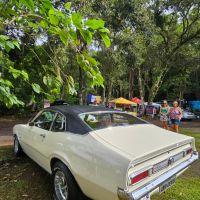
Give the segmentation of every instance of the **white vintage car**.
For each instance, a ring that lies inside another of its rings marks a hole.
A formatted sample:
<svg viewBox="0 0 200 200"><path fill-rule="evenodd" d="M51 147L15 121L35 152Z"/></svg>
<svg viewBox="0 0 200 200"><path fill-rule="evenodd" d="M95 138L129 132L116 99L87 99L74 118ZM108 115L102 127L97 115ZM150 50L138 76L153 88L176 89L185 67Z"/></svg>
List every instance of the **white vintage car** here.
<svg viewBox="0 0 200 200"><path fill-rule="evenodd" d="M168 188L175 183L177 176L181 173L196 160L198 159L198 154L195 148L195 143L194 138L164 130L126 113L122 112L95 106L77 106L59 105L44 109L36 115L36 117L27 124L16 125L13 130L14 136L14 150L17 157L24 152L48 172L52 174L54 187L54 196L56 200L78 200L84 197L88 197L95 200L129 200L150 199L151 194L155 192L163 192Z"/></svg>

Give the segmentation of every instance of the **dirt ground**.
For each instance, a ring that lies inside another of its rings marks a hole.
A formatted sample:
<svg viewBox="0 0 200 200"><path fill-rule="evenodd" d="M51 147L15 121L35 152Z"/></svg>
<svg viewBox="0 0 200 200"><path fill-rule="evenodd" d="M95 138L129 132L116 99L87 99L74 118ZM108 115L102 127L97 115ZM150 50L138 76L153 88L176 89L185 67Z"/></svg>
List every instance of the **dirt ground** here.
<svg viewBox="0 0 200 200"><path fill-rule="evenodd" d="M0 200L53 200L53 195L52 184L50 175L29 158L25 155L20 158L16 158L13 153L13 148L10 146L6 147L0 147Z"/></svg>
<svg viewBox="0 0 200 200"><path fill-rule="evenodd" d="M12 145L13 143L12 130L14 126L14 125L23 123L27 123L29 119L28 118L16 119L15 117L11 116L8 116L4 117L0 117L0 146L5 146Z"/></svg>

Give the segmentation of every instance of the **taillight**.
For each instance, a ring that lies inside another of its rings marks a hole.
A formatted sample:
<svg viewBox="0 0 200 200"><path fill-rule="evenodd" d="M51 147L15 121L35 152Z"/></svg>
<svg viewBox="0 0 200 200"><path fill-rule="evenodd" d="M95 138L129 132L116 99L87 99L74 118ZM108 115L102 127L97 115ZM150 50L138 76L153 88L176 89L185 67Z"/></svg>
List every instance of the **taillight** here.
<svg viewBox="0 0 200 200"><path fill-rule="evenodd" d="M130 181L131 185L132 185L148 177L150 174L149 170L145 170L147 171L142 172L135 176L130 178Z"/></svg>
<svg viewBox="0 0 200 200"><path fill-rule="evenodd" d="M141 173L136 176L131 178L131 184L134 184L144 179L149 176L149 171L148 170Z"/></svg>

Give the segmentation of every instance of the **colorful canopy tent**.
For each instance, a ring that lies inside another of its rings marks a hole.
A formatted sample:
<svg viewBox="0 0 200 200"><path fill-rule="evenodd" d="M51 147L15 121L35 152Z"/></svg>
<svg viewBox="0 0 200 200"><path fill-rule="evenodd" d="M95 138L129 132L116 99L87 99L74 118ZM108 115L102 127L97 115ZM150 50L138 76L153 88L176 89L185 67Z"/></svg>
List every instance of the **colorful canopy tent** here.
<svg viewBox="0 0 200 200"><path fill-rule="evenodd" d="M199 111L200 107L200 101L196 100L198 101L189 101L189 104L191 108L195 110L198 109Z"/></svg>
<svg viewBox="0 0 200 200"><path fill-rule="evenodd" d="M101 103L101 96L97 96L90 94L88 94L87 98L87 102L90 103L94 103L96 100L97 104L99 104Z"/></svg>
<svg viewBox="0 0 200 200"><path fill-rule="evenodd" d="M142 100L136 97L135 97L131 99L131 101L137 104L142 104Z"/></svg>
<svg viewBox="0 0 200 200"><path fill-rule="evenodd" d="M137 104L124 98L120 97L120 98L115 99L109 102L112 103L116 104L129 105L135 105Z"/></svg>
<svg viewBox="0 0 200 200"><path fill-rule="evenodd" d="M88 94L87 99L88 104L89 103L93 103L96 99L96 96L91 94Z"/></svg>

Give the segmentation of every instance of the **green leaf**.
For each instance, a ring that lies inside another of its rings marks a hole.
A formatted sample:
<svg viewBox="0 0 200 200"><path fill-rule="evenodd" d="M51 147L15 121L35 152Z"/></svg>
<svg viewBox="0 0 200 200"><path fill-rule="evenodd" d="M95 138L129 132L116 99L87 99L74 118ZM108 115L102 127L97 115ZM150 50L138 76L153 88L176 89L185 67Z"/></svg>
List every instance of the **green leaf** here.
<svg viewBox="0 0 200 200"><path fill-rule="evenodd" d="M19 50L20 48L20 44L18 40L13 40L12 42Z"/></svg>
<svg viewBox="0 0 200 200"><path fill-rule="evenodd" d="M89 46L92 42L92 40L93 36L91 32L87 32L87 40L86 41Z"/></svg>
<svg viewBox="0 0 200 200"><path fill-rule="evenodd" d="M47 28L48 27L48 23L44 20L41 20L39 24L42 28Z"/></svg>
<svg viewBox="0 0 200 200"><path fill-rule="evenodd" d="M68 44L69 37L69 33L64 31L65 30L61 30L59 33L60 38L62 42L66 45Z"/></svg>
<svg viewBox="0 0 200 200"><path fill-rule="evenodd" d="M89 46L92 42L92 33L90 31L86 30L81 30L80 32L83 38L87 43Z"/></svg>
<svg viewBox="0 0 200 200"><path fill-rule="evenodd" d="M110 39L106 33L100 33L101 36L103 40L105 45L107 46L105 47L110 47L111 43Z"/></svg>
<svg viewBox="0 0 200 200"><path fill-rule="evenodd" d="M95 29L103 28L105 24L106 23L102 20L94 19L90 19L86 21L85 24L87 26L92 29L97 30Z"/></svg>
<svg viewBox="0 0 200 200"><path fill-rule="evenodd" d="M5 48L5 41L1 41L0 39L0 46L4 48Z"/></svg>
<svg viewBox="0 0 200 200"><path fill-rule="evenodd" d="M69 35L71 39L75 42L77 41L77 35L76 31L75 31L71 29L69 32Z"/></svg>
<svg viewBox="0 0 200 200"><path fill-rule="evenodd" d="M40 0L40 1L42 4L42 8L46 8L44 9L48 10L52 8L52 2L48 0Z"/></svg>
<svg viewBox="0 0 200 200"><path fill-rule="evenodd" d="M4 35L0 35L0 39L3 40L9 40L9 37Z"/></svg>
<svg viewBox="0 0 200 200"><path fill-rule="evenodd" d="M66 18L68 19L63 19L63 23L66 25L71 24L72 18L70 15L69 17Z"/></svg>
<svg viewBox="0 0 200 200"><path fill-rule="evenodd" d="M67 2L65 5L66 10L69 10L71 7L71 2Z"/></svg>
<svg viewBox="0 0 200 200"><path fill-rule="evenodd" d="M94 66L96 66L98 63L95 59L87 54L84 54L84 57Z"/></svg>
<svg viewBox="0 0 200 200"><path fill-rule="evenodd" d="M104 33L108 33L109 35L110 31L106 28L101 28L103 29L99 29L98 31Z"/></svg>
<svg viewBox="0 0 200 200"><path fill-rule="evenodd" d="M10 41L6 41L6 45L11 49L14 49L15 48L14 44Z"/></svg>
<svg viewBox="0 0 200 200"><path fill-rule="evenodd" d="M54 15L49 15L50 23L56 26L58 25L59 21L58 17Z"/></svg>
<svg viewBox="0 0 200 200"><path fill-rule="evenodd" d="M26 5L25 6L33 11L34 9L34 4L33 0L21 0L22 4Z"/></svg>
<svg viewBox="0 0 200 200"><path fill-rule="evenodd" d="M46 86L48 82L47 80L47 77L45 75L43 78L43 82Z"/></svg>
<svg viewBox="0 0 200 200"><path fill-rule="evenodd" d="M49 34L60 34L58 33L62 30L58 27L50 26L49 31L48 29Z"/></svg>
<svg viewBox="0 0 200 200"><path fill-rule="evenodd" d="M15 69L11 66L10 65L9 72L10 73L11 73L15 79L19 77L21 75L24 80L28 80L29 78L27 73L23 70L19 70Z"/></svg>
<svg viewBox="0 0 200 200"><path fill-rule="evenodd" d="M59 22L59 18L56 14L56 11L54 9L50 9L48 13L50 21L50 23L56 26L57 26Z"/></svg>
<svg viewBox="0 0 200 200"><path fill-rule="evenodd" d="M75 28L82 29L82 17L80 13L73 13L72 16L72 18L73 24L77 27Z"/></svg>
<svg viewBox="0 0 200 200"><path fill-rule="evenodd" d="M55 88L51 90L50 91L50 92L57 95L60 94L60 89L59 88Z"/></svg>
<svg viewBox="0 0 200 200"><path fill-rule="evenodd" d="M31 101L34 103L36 103L35 97L34 93L31 97Z"/></svg>
<svg viewBox="0 0 200 200"><path fill-rule="evenodd" d="M38 25L32 22L28 22L28 26L32 27L34 30L38 31Z"/></svg>
<svg viewBox="0 0 200 200"><path fill-rule="evenodd" d="M5 48L6 52L9 52L11 49L5 42Z"/></svg>
<svg viewBox="0 0 200 200"><path fill-rule="evenodd" d="M49 17L51 15L55 15L55 10L53 8L49 10L48 13Z"/></svg>
<svg viewBox="0 0 200 200"><path fill-rule="evenodd" d="M21 71L13 68L14 67L10 66L9 70L9 74L10 72L15 79L19 77L21 75Z"/></svg>
<svg viewBox="0 0 200 200"><path fill-rule="evenodd" d="M1 77L0 81L1 85L7 86L10 87L14 87L12 83L8 80L2 79Z"/></svg>
<svg viewBox="0 0 200 200"><path fill-rule="evenodd" d="M5 105L9 108L13 106L14 104L18 106L20 105L24 105L24 103L22 101L18 100L16 96L13 94L11 92L10 88L14 86L12 84L9 80L1 79L0 80L0 101L4 103L5 103Z"/></svg>
<svg viewBox="0 0 200 200"><path fill-rule="evenodd" d="M24 80L28 80L29 78L28 73L26 73L23 69L21 72L21 76L22 75Z"/></svg>
<svg viewBox="0 0 200 200"><path fill-rule="evenodd" d="M39 85L35 83L33 83L32 86L33 90L37 93L39 94L41 91L41 89Z"/></svg>

